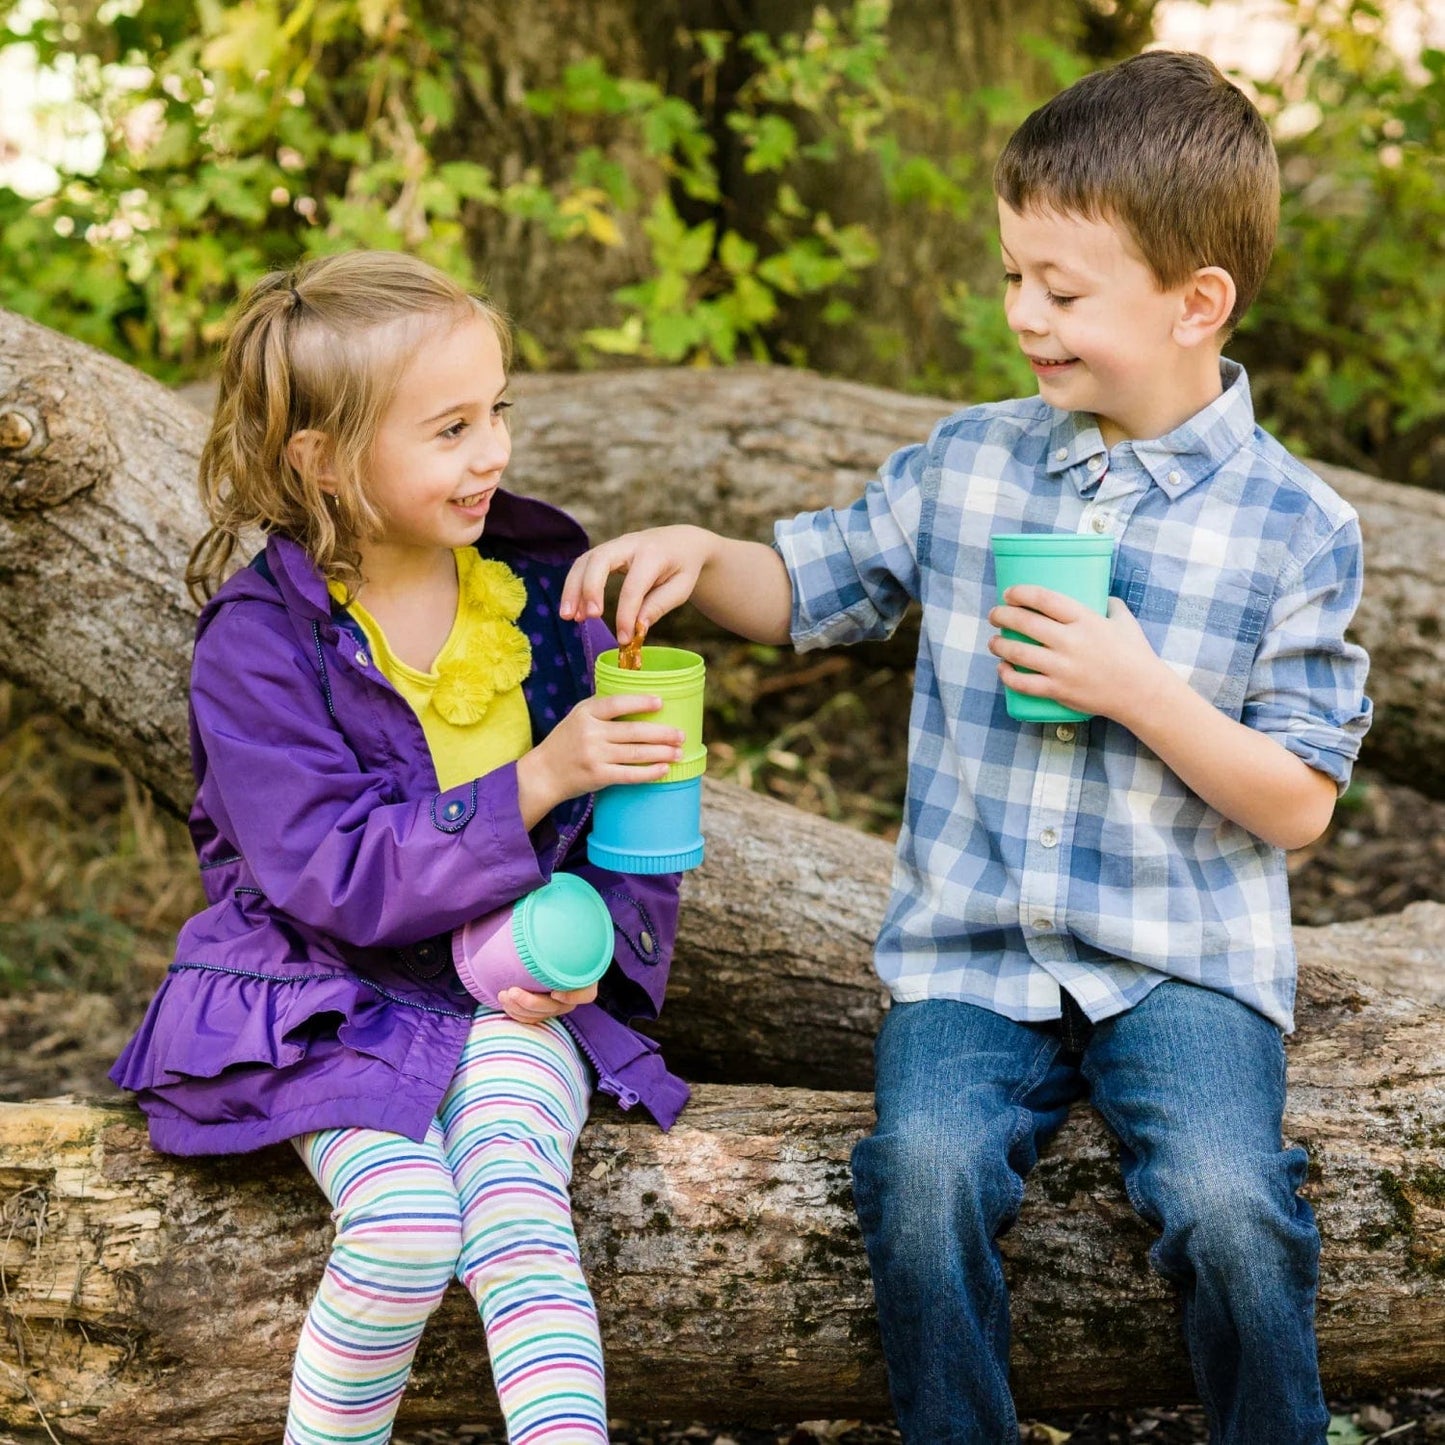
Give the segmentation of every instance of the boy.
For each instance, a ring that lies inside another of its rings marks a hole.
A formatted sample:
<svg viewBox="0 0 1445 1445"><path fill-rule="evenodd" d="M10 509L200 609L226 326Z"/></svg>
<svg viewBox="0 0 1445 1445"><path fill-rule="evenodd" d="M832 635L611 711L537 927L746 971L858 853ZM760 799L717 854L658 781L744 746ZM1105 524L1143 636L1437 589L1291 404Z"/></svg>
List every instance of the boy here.
<svg viewBox="0 0 1445 1445"><path fill-rule="evenodd" d="M1220 351L1266 273L1279 209L1276 160L1265 125L1247 99L1201 56L1153 52L1084 79L1033 114L1008 143L996 171L1008 322L1039 379L1039 397L965 409L888 462L857 504L779 522L773 549L679 526L622 536L578 560L563 597L564 616L597 616L608 572L625 570L616 627L623 637L690 597L709 617L753 639L810 647L890 635L910 600L922 602L904 829L875 962L894 999L877 1041L877 1128L853 1153L855 1196L872 1269L893 1400L906 1442L1015 1445L1017 1422L1008 1386L1008 1305L996 1238L1013 1222L1037 1151L1086 1093L1118 1138L1130 1200L1160 1232L1150 1260L1184 1289L1184 1330L1213 1438L1225 1445L1322 1445L1329 1420L1318 1378L1313 1321L1319 1239L1300 1187L1307 1158L1282 1144L1283 1032L1292 1028L1294 971L1284 854L1322 833L1369 722L1364 654L1342 636L1360 595L1361 540L1354 512L1254 424L1246 375ZM1111 534L1118 540L1107 618L1045 588L1015 586L996 607L989 535L1023 530ZM1001 683L1095 716L1089 722L1038 726L1009 720Z"/></svg>

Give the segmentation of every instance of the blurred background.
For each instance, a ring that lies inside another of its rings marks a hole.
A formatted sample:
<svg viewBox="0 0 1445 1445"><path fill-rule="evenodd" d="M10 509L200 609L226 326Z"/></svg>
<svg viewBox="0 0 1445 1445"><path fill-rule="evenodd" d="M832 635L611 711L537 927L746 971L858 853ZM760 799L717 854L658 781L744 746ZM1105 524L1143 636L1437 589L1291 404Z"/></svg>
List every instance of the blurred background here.
<svg viewBox="0 0 1445 1445"><path fill-rule="evenodd" d="M1080 75L1154 45L1205 50L1253 96L1274 130L1284 175L1281 240L1266 289L1228 350L1249 368L1261 421L1298 453L1413 485L1445 491L1445 6L1428 0L871 0L816 6L803 0L249 0L18 1L0 5L0 302L202 397L230 305L257 276L308 255L362 245L410 249L494 296L515 321L522 370L781 362L963 405L1034 391L1003 320L990 171L999 144L1029 110ZM127 774L19 688L0 680L0 1098L96 1089L166 964L176 923L199 899L185 833ZM896 832L902 799L910 657L869 648L820 670L773 650L710 643L712 770L871 832ZM1445 898L1445 806L1362 772L1324 841L1292 858L1297 921L1321 923L1398 909L1416 898ZM1202 1424L1189 1410L1039 1424L1037 1438L1203 1440ZM1344 1402L1333 1439L1362 1441L1400 1432L1400 1404ZM1414 1396L1410 1439L1445 1438L1445 1404L1431 1437L1428 1400Z"/></svg>

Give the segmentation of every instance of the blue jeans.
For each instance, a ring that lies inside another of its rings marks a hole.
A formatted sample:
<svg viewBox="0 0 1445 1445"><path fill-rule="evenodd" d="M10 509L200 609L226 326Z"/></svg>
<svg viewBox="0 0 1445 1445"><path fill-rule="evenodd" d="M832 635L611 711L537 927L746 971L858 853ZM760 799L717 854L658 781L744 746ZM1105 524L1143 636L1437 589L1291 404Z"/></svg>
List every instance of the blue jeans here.
<svg viewBox="0 0 1445 1445"><path fill-rule="evenodd" d="M1085 1092L1119 1140L1125 1185L1135 1209L1161 1232L1149 1255L1155 1270L1183 1286L1185 1335L1199 1391L1216 1445L1323 1445L1329 1420L1318 1377L1313 1319L1319 1243L1311 1209L1297 1194L1308 1163L1303 1150L1282 1148L1285 1066L1280 1031L1250 1008L1212 990L1170 980L1132 1009L1097 1025L1080 1055L1065 1054L1058 1036L968 1004L938 999L892 1006L877 1042L876 1128L852 1153L855 1199L872 1271L892 1398L904 1441L912 1445L1018 1445L1017 1420L1008 1383L1009 1329L1007 1289L996 1239L1013 1223L1039 1150Z"/></svg>

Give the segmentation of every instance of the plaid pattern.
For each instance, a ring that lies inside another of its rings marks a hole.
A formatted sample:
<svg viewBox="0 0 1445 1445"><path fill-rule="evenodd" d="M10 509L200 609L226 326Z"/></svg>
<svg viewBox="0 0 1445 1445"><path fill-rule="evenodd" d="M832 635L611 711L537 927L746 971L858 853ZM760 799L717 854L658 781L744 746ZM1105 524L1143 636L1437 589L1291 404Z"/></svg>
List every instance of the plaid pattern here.
<svg viewBox="0 0 1445 1445"><path fill-rule="evenodd" d="M1255 425L1246 375L1226 360L1221 397L1164 438L1105 446L1091 415L1059 412L1037 398L970 408L943 420L926 444L898 451L852 507L807 513L776 525L776 545L793 579L793 639L800 649L889 637L912 600L923 606L910 728L908 790L890 901L875 951L878 971L895 999L957 998L1023 1021L1058 1017L1063 986L1095 1021L1131 1007L1168 976L1197 983L1237 998L1290 1030L1296 978L1284 854L1209 808L1129 732L1108 719L1050 726L1011 721L988 643L995 584L989 537L1001 531L1108 533L1118 538L1111 591L1129 605L1157 653L1223 712L1269 735L1344 788L1370 718L1364 650L1343 639L1362 587L1362 541L1354 510Z"/></svg>

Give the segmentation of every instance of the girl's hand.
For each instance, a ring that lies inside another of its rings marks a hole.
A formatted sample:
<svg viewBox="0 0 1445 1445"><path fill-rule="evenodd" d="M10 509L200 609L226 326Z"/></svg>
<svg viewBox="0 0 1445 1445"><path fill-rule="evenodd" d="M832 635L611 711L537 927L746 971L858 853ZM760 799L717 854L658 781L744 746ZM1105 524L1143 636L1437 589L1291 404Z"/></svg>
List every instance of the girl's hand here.
<svg viewBox="0 0 1445 1445"><path fill-rule="evenodd" d="M657 712L663 704L658 697L641 693L587 698L577 704L543 741L524 755L516 764L521 815L529 829L561 802L614 784L660 782L672 764L682 760L683 732L665 724L621 720L624 714Z"/></svg>
<svg viewBox="0 0 1445 1445"><path fill-rule="evenodd" d="M598 986L594 983L583 989L537 993L518 987L503 990L498 996L498 1001L505 1013L516 1022L527 1024L539 1024L551 1018L561 1017L580 1005L595 1001Z"/></svg>
<svg viewBox="0 0 1445 1445"><path fill-rule="evenodd" d="M989 650L1000 659L999 679L1022 694L1052 699L1074 710L1110 718L1136 731L1130 722L1148 714L1176 676L1155 654L1140 626L1121 599L1110 597L1108 616L1102 616L1070 597L1036 585L1017 585L1004 592L1004 604L989 610L988 621L997 627L1021 633L1034 641L1017 641L998 635L989 640Z"/></svg>
<svg viewBox="0 0 1445 1445"><path fill-rule="evenodd" d="M674 525L625 534L590 550L574 561L564 585L559 607L562 618L579 621L602 616L607 579L614 571L627 574L618 597L615 629L620 643L628 643L639 623L650 629L663 615L690 599L716 539L701 527Z"/></svg>

